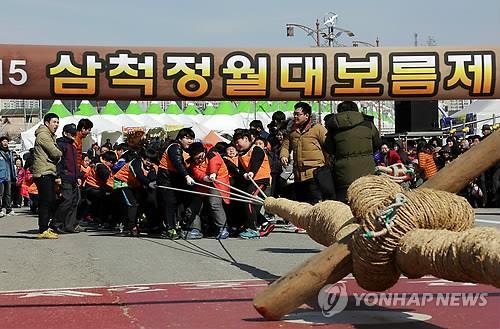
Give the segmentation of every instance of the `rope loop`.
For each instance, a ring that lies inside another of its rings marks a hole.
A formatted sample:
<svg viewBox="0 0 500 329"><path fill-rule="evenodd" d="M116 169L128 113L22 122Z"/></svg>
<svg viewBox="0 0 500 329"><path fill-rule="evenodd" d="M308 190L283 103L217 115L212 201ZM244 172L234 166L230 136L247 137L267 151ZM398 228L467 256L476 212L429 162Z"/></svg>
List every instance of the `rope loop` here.
<svg viewBox="0 0 500 329"><path fill-rule="evenodd" d="M375 169L375 173L378 175L382 175L388 177L395 182L399 184L412 180L415 175L414 169L410 167L406 167L403 163L397 163L389 166L377 166Z"/></svg>
<svg viewBox="0 0 500 329"><path fill-rule="evenodd" d="M394 202L380 212L377 218L380 224L384 226L383 230L377 231L365 231L363 237L370 239L381 236L383 236L390 232L392 227L395 222L393 219L396 215L399 208L405 204L407 200L404 194L398 192L395 196Z"/></svg>

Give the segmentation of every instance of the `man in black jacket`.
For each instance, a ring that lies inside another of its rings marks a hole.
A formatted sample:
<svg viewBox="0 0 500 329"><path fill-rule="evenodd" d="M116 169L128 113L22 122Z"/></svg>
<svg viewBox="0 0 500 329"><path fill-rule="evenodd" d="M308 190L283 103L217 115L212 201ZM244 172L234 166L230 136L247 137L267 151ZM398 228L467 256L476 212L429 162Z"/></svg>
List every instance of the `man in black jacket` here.
<svg viewBox="0 0 500 329"><path fill-rule="evenodd" d="M57 144L63 154L61 159L57 165L57 176L60 180L59 190L59 201L55 216L55 221L52 225L55 230L61 233L78 233L84 230L78 225L77 216L77 209L79 196L77 180L79 175L79 169L77 165L77 150L74 143L77 131L75 124L68 124L63 127L63 137L57 138Z"/></svg>
<svg viewBox="0 0 500 329"><path fill-rule="evenodd" d="M175 191L167 188L170 187L181 189L187 189L195 183L194 179L189 175L186 161L189 157L187 151L189 147L193 142L195 138L195 134L193 130L189 128L184 128L179 131L176 138L166 149L161 158L157 178L157 183L160 188L157 191L159 204L161 204L163 209L163 217L167 230L167 237L170 239L179 239L180 237L176 229L178 222L177 214L179 205L187 203L187 199L186 193Z"/></svg>

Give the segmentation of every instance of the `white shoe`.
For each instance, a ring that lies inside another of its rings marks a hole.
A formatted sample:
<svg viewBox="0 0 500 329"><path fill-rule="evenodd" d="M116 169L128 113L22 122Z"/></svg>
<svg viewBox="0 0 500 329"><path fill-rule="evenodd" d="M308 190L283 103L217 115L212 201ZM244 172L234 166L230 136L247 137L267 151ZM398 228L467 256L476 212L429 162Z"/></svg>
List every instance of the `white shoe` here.
<svg viewBox="0 0 500 329"><path fill-rule="evenodd" d="M14 212L13 208L11 211L6 214L6 216L13 216L18 215Z"/></svg>

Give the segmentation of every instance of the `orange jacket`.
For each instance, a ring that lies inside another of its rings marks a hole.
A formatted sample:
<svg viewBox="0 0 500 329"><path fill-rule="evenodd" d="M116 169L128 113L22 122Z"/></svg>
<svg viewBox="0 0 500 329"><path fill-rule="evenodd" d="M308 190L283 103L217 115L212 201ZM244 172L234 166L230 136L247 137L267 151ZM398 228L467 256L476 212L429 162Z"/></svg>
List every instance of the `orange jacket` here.
<svg viewBox="0 0 500 329"><path fill-rule="evenodd" d="M419 167L423 170L425 178L425 179L429 179L437 173L437 168L435 162L433 158L433 155L425 152L419 152L418 155L418 163Z"/></svg>
<svg viewBox="0 0 500 329"><path fill-rule="evenodd" d="M81 168L82 160L82 152L83 139L80 131L77 131L76 137L74 143L74 147L75 145L77 153L76 156L77 160L76 162L77 168Z"/></svg>
<svg viewBox="0 0 500 329"><path fill-rule="evenodd" d="M208 186L212 186L223 191L230 192L230 188L221 184L216 182L212 183L208 183L203 180L204 177L214 173L218 176L216 179L228 185L230 184L229 175L228 170L220 154L214 151L208 151L204 160L204 161L199 164L190 163L190 168L192 172L193 178L199 182ZM228 193L221 193L224 198L224 202L227 204L231 201L226 197L230 197ZM206 193L207 193L209 189L196 186L195 190Z"/></svg>

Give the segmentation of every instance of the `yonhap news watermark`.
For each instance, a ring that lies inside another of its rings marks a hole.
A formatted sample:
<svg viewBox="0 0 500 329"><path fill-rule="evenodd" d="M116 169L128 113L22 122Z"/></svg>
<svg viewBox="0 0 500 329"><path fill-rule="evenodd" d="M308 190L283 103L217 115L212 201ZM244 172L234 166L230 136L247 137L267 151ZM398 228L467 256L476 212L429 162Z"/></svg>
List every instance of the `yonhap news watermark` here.
<svg viewBox="0 0 500 329"><path fill-rule="evenodd" d="M447 307L484 307L488 303L487 299L488 293L480 292L460 292L438 293L412 293L408 292L400 293L373 292L367 293L356 293L348 294L345 282L340 282L328 285L322 288L318 295L318 304L322 312L325 317L331 317L343 311L347 306L350 296L354 303L354 307L403 307L422 307L426 306Z"/></svg>

